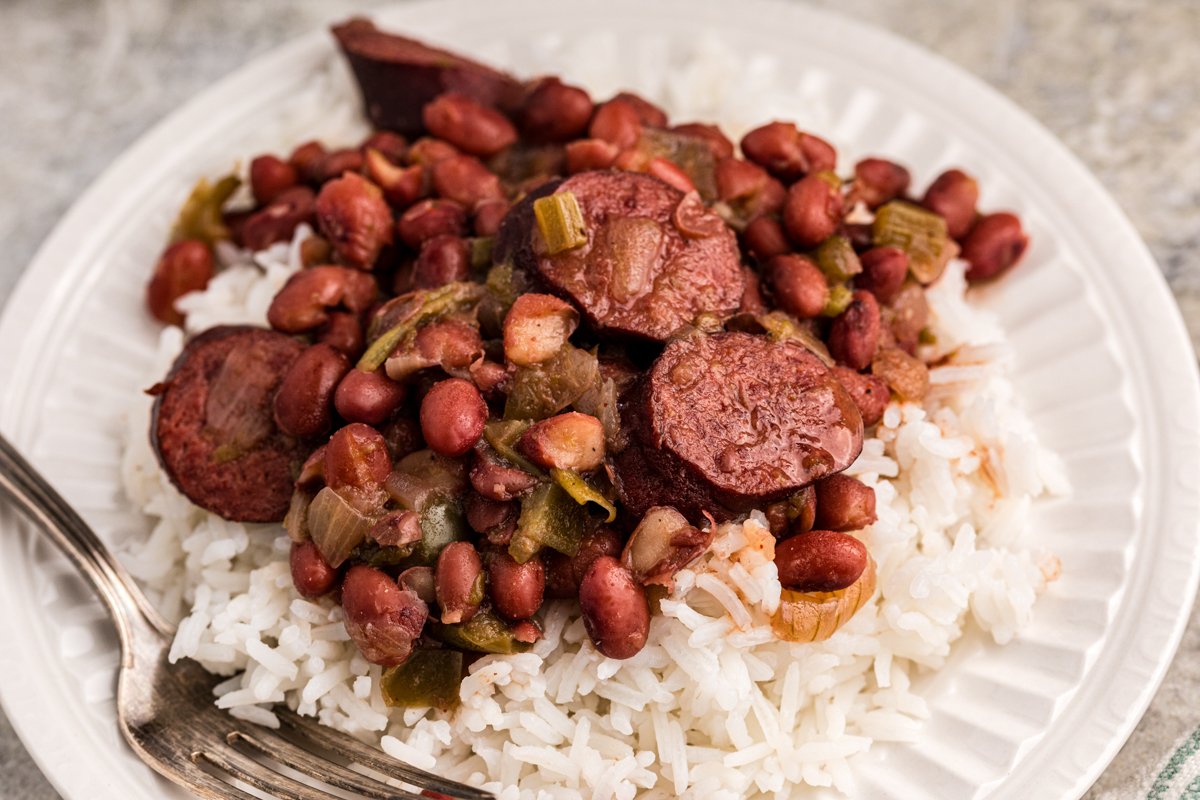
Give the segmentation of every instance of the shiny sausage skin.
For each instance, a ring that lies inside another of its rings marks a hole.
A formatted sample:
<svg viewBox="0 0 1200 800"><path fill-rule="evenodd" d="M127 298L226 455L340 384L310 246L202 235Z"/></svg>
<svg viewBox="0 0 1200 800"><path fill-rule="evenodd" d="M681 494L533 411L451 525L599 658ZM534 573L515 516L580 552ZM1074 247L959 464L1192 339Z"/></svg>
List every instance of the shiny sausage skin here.
<svg viewBox="0 0 1200 800"><path fill-rule="evenodd" d="M518 111L524 100L524 86L513 77L450 52L430 47L415 40L381 31L369 20L358 18L333 27L332 31L348 60L363 94L367 116L376 127L395 131L415 139L425 131L422 115L424 105L445 92L458 92L482 104L495 107L511 115Z"/></svg>
<svg viewBox="0 0 1200 800"><path fill-rule="evenodd" d="M292 492L293 471L303 463L311 448L279 431L274 421L273 398L285 374L304 349L303 343L281 333L243 326L219 326L192 338L173 366L154 405L150 439L162 467L177 488L199 506L233 521L262 522L282 521L288 509Z"/></svg>
<svg viewBox="0 0 1200 800"><path fill-rule="evenodd" d="M633 515L640 517L653 505L670 505L684 514L693 525L703 524L705 510L721 521L786 497L807 484L848 467L862 450L863 421L849 394L816 356L797 344L739 332L687 336L670 343L648 371L621 396L620 414L628 429L630 444L615 460L616 484L622 501Z"/></svg>
<svg viewBox="0 0 1200 800"><path fill-rule="evenodd" d="M716 214L706 209L694 194L687 195L656 178L639 173L606 170L577 174L563 181L546 183L515 205L500 225L495 241L494 260L498 265L507 261L528 276L535 290L557 295L579 307L592 331L601 338L662 342L702 311L726 315L736 313L745 288L735 235ZM582 214L588 242L550 256L547 252L533 212L534 201L550 193L574 193Z"/></svg>

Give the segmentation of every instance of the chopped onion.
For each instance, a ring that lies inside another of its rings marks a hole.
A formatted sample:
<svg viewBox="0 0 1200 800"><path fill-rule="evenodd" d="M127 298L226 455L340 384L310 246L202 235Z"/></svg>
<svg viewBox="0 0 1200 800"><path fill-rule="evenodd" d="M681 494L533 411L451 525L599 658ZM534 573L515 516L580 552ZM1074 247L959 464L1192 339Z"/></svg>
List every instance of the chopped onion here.
<svg viewBox="0 0 1200 800"><path fill-rule="evenodd" d="M307 523L313 540L322 556L330 566L336 569L346 560L352 550L362 542L376 521L374 517L367 516L358 511L330 487L325 487L316 496L308 508Z"/></svg>
<svg viewBox="0 0 1200 800"><path fill-rule="evenodd" d="M772 627L777 637L790 642L805 643L825 640L854 616L857 611L871 599L876 589L876 564L868 555L867 567L857 581L847 588L832 592L820 592L804 593L787 590L783 591L778 611L772 616Z"/></svg>

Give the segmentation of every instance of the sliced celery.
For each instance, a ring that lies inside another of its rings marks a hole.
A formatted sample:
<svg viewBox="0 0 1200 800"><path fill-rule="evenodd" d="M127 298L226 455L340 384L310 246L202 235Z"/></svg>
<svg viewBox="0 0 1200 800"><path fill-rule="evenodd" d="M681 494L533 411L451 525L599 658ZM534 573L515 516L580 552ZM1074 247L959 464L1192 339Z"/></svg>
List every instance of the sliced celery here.
<svg viewBox="0 0 1200 800"><path fill-rule="evenodd" d="M844 312L851 302L853 293L843 284L836 284L831 286L828 298L825 305L820 314L827 317L835 317Z"/></svg>
<svg viewBox="0 0 1200 800"><path fill-rule="evenodd" d="M892 246L904 250L909 257L909 269L912 275L923 284L928 284L939 276L948 262L958 254L959 247L948 235L945 219L939 215L910 203L898 200L889 202L878 209L872 227L872 243L874 247Z"/></svg>
<svg viewBox="0 0 1200 800"><path fill-rule="evenodd" d="M575 195L570 191L556 193L534 200L533 207L538 227L546 244L547 252L552 255L587 244L587 235L581 210Z"/></svg>
<svg viewBox="0 0 1200 800"><path fill-rule="evenodd" d="M171 237L172 241L195 239L202 241L210 247L217 241L231 238L231 234L223 219L223 205L233 194L242 183L236 175L229 175L212 184L202 177L196 184L181 209L172 230Z"/></svg>

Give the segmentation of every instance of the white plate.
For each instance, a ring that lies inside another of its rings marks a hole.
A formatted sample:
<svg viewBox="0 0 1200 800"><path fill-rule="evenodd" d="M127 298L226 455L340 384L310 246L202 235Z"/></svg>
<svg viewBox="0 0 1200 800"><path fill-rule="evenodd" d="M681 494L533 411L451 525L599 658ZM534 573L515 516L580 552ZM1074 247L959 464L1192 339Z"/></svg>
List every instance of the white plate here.
<svg viewBox="0 0 1200 800"><path fill-rule="evenodd" d="M920 685L934 713L916 745L878 746L855 763L861 797L1076 798L1093 782L1137 723L1169 663L1191 609L1198 574L1197 521L1200 516L1200 398L1192 349L1166 284L1132 227L1093 177L1040 125L978 80L891 35L797 5L756 2L605 0L569 3L456 1L408 4L378 17L384 23L531 72L545 70L563 53L586 46L617 52L623 71L594 89L600 97L620 83L657 96L657 67L713 33L764 80L794 89L794 104L769 114L795 114L840 146L843 166L871 151L910 164L918 187L949 165L959 165L981 178L983 208L1019 211L1033 235L1033 246L1022 265L982 299L999 313L1018 354L1016 381L1042 440L1065 457L1075 495L1038 507L1034 518L1065 574L1038 603L1032 628L1003 649L967 638L942 674ZM186 105L141 139L92 186L59 224L22 279L0 323L0 426L109 542L146 530L119 490L121 412L127 398L143 387L157 329L142 311L142 290L176 208L197 176L221 174L233 155L280 148L278 121L335 56L330 36L319 31L252 63ZM10 718L44 772L67 800L140 800L181 794L138 762L118 737L112 695L118 652L103 610L64 560L7 510L0 513L0 697Z"/></svg>

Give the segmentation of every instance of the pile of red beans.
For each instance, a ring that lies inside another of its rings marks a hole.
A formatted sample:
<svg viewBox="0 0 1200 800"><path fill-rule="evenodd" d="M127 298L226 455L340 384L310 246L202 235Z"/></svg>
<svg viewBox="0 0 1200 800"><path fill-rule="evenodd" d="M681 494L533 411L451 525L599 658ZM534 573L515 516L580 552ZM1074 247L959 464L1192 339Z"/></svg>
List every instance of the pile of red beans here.
<svg viewBox="0 0 1200 800"><path fill-rule="evenodd" d="M292 539L292 581L305 598L333 594L345 608L347 629L369 661L395 667L421 647L463 646L450 629L486 617L506 632L503 648L527 645L538 637L537 612L548 598L579 598L592 640L607 656L629 658L645 644L654 597L710 544L713 527L662 502L636 518L625 510L613 461L628 434L619 414L624 390L644 377L669 340L608 336L593 309L580 309L562 292L510 263L493 263L492 247L511 210L552 180L597 171L648 175L721 218L740 248L741 301L687 335L752 336L804 343L849 396L847 430L875 426L891 398L920 402L928 387L928 371L918 356L928 319L924 290L955 253L967 261L969 281L992 280L1019 260L1028 240L1014 214L979 212L977 182L958 169L947 170L917 197L905 167L877 157L859 161L847 179L836 176L837 155L831 144L784 121L751 130L736 147L715 124L672 124L663 110L628 92L596 104L586 91L551 77L523 83L464 61L490 93L440 90L420 104L420 133L379 130L356 147L332 150L309 141L285 157L261 154L249 166L254 208L230 213L217 205L214 224L172 243L161 256L147 291L149 311L166 323L183 323L174 301L206 286L214 271L213 244L222 237L252 251L290 240L302 222L318 232L301 244L303 266L276 295L267 315L274 339L233 329L192 341L163 385L153 438L168 475L198 504L231 519L285 521ZM784 587L799 592L838 592L856 581L868 562L865 547L850 533L875 521L874 492L853 478L834 472L760 503L777 538L776 561ZM551 374L537 398L549 409L540 417L512 418L513 387L565 353L596 376L572 398ZM943 220L933 256L903 242L882 244L878 212L896 202ZM544 546L518 560L514 547L539 514L564 514L576 528L569 547ZM606 518L594 500L576 499L585 515L554 505L574 477L614 510ZM314 533L317 524L336 526L337 536ZM743 511L723 499L724 518ZM270 455L247 467L253 453Z"/></svg>

